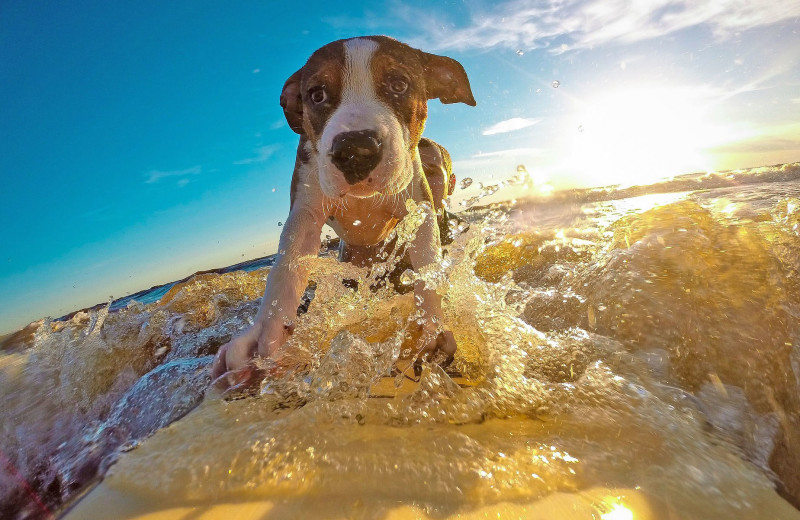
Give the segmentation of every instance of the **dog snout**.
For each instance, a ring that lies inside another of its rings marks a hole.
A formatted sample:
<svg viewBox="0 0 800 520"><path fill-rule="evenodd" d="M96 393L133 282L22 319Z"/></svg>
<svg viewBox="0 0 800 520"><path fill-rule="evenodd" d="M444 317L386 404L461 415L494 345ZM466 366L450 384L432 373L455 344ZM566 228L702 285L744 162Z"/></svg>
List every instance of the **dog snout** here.
<svg viewBox="0 0 800 520"><path fill-rule="evenodd" d="M382 157L382 143L375 131L371 130L361 130L340 133L333 140L329 155L333 164L341 171L346 181L351 185L364 180L379 163Z"/></svg>

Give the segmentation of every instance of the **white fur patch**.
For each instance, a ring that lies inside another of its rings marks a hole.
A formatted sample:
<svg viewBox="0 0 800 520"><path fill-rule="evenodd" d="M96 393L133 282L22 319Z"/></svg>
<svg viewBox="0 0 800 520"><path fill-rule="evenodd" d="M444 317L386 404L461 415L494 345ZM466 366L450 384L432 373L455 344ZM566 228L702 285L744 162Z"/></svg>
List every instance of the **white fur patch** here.
<svg viewBox="0 0 800 520"><path fill-rule="evenodd" d="M372 40L362 39L355 39L345 42L345 72L342 96L342 105L353 102L362 103L378 102L375 93L370 63L373 55L378 47L378 43Z"/></svg>

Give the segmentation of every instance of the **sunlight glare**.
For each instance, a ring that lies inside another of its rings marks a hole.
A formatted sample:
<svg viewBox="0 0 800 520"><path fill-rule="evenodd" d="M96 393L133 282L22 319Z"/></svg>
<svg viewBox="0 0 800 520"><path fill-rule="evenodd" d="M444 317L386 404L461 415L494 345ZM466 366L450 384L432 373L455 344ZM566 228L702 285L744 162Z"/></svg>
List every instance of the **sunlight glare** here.
<svg viewBox="0 0 800 520"><path fill-rule="evenodd" d="M728 142L732 137L726 127L712 125L707 114L714 94L702 89L656 87L644 88L614 91L583 102L571 123L573 127L570 135L574 136L568 146L570 154L564 167L592 185L624 184L628 185L649 183L665 177L715 169L708 151L711 147Z"/></svg>
<svg viewBox="0 0 800 520"><path fill-rule="evenodd" d="M620 503L615 503L610 511L601 515L601 520L634 520L633 512Z"/></svg>

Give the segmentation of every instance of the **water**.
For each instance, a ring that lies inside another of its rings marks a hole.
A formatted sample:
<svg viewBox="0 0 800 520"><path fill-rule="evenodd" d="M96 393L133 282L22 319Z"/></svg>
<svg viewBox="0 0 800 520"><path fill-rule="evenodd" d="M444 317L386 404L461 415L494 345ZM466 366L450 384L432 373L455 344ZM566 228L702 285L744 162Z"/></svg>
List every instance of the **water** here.
<svg viewBox="0 0 800 520"><path fill-rule="evenodd" d="M551 501L578 491L598 519L628 509L668 518L798 518L781 497L800 505L800 401L800 286L800 164L720 175L683 178L647 188L595 190L475 209L465 214L473 225L457 236L440 268L418 273L442 293L445 319L460 346L453 367L464 377L453 379L437 366L426 366L417 385L392 370L415 345L413 294L399 295L387 288L372 293L369 281L380 274L322 258L309 260L316 286L314 300L285 349L262 367L269 375L249 398L227 400L208 387L210 355L254 317L269 269L204 274L178 284L153 303L131 302L114 313L106 307L76 314L66 321L43 321L29 347L6 348L0 359L2 415L2 518L43 518L108 472L105 485L162 507L270 499L275 517L330 516L380 518L389 511L436 517ZM356 291L342 284L341 279L361 280ZM401 233L413 237L413 224Z"/></svg>

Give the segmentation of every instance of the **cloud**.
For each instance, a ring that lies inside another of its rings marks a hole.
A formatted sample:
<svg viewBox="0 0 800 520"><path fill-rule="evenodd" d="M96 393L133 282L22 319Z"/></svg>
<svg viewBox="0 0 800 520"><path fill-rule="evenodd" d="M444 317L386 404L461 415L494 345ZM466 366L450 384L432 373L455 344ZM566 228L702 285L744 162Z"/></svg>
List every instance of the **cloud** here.
<svg viewBox="0 0 800 520"><path fill-rule="evenodd" d="M518 164L527 162L543 155L544 151L538 148L521 147L516 148L485 152L479 152L466 159L457 159L453 161L453 169L458 178L469 177L481 177L487 174L497 173L505 175L515 171Z"/></svg>
<svg viewBox="0 0 800 520"><path fill-rule="evenodd" d="M516 117L510 119L498 122L488 127L482 131L482 135L492 135L511 132L532 126L539 122L541 119L533 119Z"/></svg>
<svg viewBox="0 0 800 520"><path fill-rule="evenodd" d="M705 2L693 0L568 0L549 2L522 0L512 0L501 3L488 3L470 13L469 22L466 26L455 26L428 12L424 13L410 8L398 9L398 14L409 20L416 20L423 32L414 43L424 48L439 50L485 49L503 47L513 50L529 50L548 47L555 53L613 43L630 43L661 37L688 28L702 25L708 27L720 39L740 31L793 19L800 16L800 0L790 0L783 2L747 2L740 0L720 0Z"/></svg>
<svg viewBox="0 0 800 520"><path fill-rule="evenodd" d="M163 171L159 170L153 170L144 174L148 177L144 182L149 184L153 183L157 183L166 178L171 177L182 177L179 181L183 185L189 182L188 176L198 175L202 173L202 169L199 165L191 168L180 170Z"/></svg>
<svg viewBox="0 0 800 520"><path fill-rule="evenodd" d="M711 151L718 153L756 153L782 151L800 150L800 140L778 137L766 136L730 143L713 148Z"/></svg>
<svg viewBox="0 0 800 520"><path fill-rule="evenodd" d="M281 118L274 121L270 124L268 128L271 130L275 130L283 128L288 125L287 124L285 119Z"/></svg>
<svg viewBox="0 0 800 520"><path fill-rule="evenodd" d="M532 156L542 155L542 150L535 148L515 148L513 149L509 149L490 152L480 152L471 156L472 159L490 158L497 157L516 157L521 155Z"/></svg>
<svg viewBox="0 0 800 520"><path fill-rule="evenodd" d="M280 145L274 144L263 146L256 150L256 156L236 161L234 161L233 165L242 165L259 163L264 162L274 155L274 153L280 149Z"/></svg>

